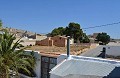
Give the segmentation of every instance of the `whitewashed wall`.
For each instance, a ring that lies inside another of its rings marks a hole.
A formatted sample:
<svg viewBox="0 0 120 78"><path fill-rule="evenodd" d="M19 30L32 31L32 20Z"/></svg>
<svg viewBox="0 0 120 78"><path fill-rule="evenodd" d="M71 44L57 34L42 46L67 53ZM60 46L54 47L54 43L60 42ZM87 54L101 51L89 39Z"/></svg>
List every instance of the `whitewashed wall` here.
<svg viewBox="0 0 120 78"><path fill-rule="evenodd" d="M39 53L37 52L35 52L36 61L35 72L37 76L37 78L40 78L41 76L41 57Z"/></svg>
<svg viewBox="0 0 120 78"><path fill-rule="evenodd" d="M41 76L41 57L39 53L39 51L34 51L34 53L36 60L35 69L34 70L37 76L37 78L40 78ZM29 52L28 53L32 52L32 50L25 50L25 52Z"/></svg>
<svg viewBox="0 0 120 78"><path fill-rule="evenodd" d="M70 44L74 44L74 39L72 37L70 40Z"/></svg>
<svg viewBox="0 0 120 78"><path fill-rule="evenodd" d="M53 74L52 75L51 73L50 78L64 78L59 76Z"/></svg>
<svg viewBox="0 0 120 78"><path fill-rule="evenodd" d="M116 56L120 56L120 46L108 46L110 45L106 46L106 54L109 55Z"/></svg>

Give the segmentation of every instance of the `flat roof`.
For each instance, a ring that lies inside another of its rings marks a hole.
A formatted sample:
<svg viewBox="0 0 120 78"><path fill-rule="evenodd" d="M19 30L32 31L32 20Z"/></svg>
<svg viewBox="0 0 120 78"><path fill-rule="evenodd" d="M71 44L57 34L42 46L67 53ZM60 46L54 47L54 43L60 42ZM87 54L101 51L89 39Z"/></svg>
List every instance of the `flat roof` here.
<svg viewBox="0 0 120 78"><path fill-rule="evenodd" d="M76 76L74 75L82 76L80 75L89 76L87 77L92 76L98 76L103 77L116 78L120 78L120 73L119 75L120 69L120 61L111 60L99 58L88 57L80 56L71 56L71 59L67 59L62 62L59 64L54 68L52 70L50 73L58 76L63 77L71 75Z"/></svg>

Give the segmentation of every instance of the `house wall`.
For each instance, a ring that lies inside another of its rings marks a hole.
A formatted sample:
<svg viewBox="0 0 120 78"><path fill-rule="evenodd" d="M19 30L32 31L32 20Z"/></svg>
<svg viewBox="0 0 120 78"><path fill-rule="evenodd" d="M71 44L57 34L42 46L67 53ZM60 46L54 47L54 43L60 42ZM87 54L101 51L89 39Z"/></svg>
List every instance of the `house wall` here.
<svg viewBox="0 0 120 78"><path fill-rule="evenodd" d="M46 38L46 39L40 41L36 41L36 45L43 46L53 46L53 42L54 41L50 40L50 38Z"/></svg>
<svg viewBox="0 0 120 78"><path fill-rule="evenodd" d="M32 42L28 41L23 42L19 43L23 45L24 46L26 46L33 45L31 46L35 45L35 41L30 41Z"/></svg>
<svg viewBox="0 0 120 78"><path fill-rule="evenodd" d="M105 78L101 76L93 76L87 75L89 76L83 75L70 75L63 77L62 77L55 75L51 74L50 78Z"/></svg>
<svg viewBox="0 0 120 78"><path fill-rule="evenodd" d="M47 38L47 36L42 35L44 36L40 35L36 35L36 40L40 40L39 41L43 40Z"/></svg>
<svg viewBox="0 0 120 78"><path fill-rule="evenodd" d="M31 35L27 37L29 38L36 39L37 37L35 33L34 35Z"/></svg>
<svg viewBox="0 0 120 78"><path fill-rule="evenodd" d="M40 59L41 55L37 53L34 55L37 57L36 61L35 72L38 78L42 77L41 76L41 67L40 69L41 65L41 57Z"/></svg>
<svg viewBox="0 0 120 78"><path fill-rule="evenodd" d="M49 44L47 45L52 46L53 46L53 40L49 40Z"/></svg>
<svg viewBox="0 0 120 78"><path fill-rule="evenodd" d="M51 38L53 41L53 45L60 47L65 47L67 44L67 38L59 37L60 36L56 36Z"/></svg>
<svg viewBox="0 0 120 78"><path fill-rule="evenodd" d="M70 42L71 45L74 44L74 39L72 38L71 37Z"/></svg>
<svg viewBox="0 0 120 78"><path fill-rule="evenodd" d="M93 33L93 38L96 38L99 33Z"/></svg>
<svg viewBox="0 0 120 78"><path fill-rule="evenodd" d="M36 62L34 70L37 76L36 78L42 78L42 74L40 73L44 72L46 72L42 70L43 67L46 67L46 65L44 64L45 65L41 65L44 63L42 62L47 63L48 66L47 67L48 69L47 70L49 70L49 71L46 71L48 72L51 70L49 69L52 69L57 63L57 57L52 57L39 54L41 53L37 51L34 51L34 55L36 59ZM25 50L25 52L30 53L33 51L31 50ZM45 57L43 61L42 57ZM46 62L47 60L49 62ZM50 74L47 73L47 74L48 75ZM46 59L45 60L45 58L46 58ZM54 64L54 65L53 66L53 64ZM49 78L50 77L48 77L48 78Z"/></svg>
<svg viewBox="0 0 120 78"><path fill-rule="evenodd" d="M40 78L41 76L41 56L38 51L34 51L34 55L36 59L36 62L34 70L37 76L37 78ZM25 50L25 52L29 53L33 51L31 50Z"/></svg>
<svg viewBox="0 0 120 78"><path fill-rule="evenodd" d="M52 74L51 73L50 78L62 78L62 77Z"/></svg>
<svg viewBox="0 0 120 78"><path fill-rule="evenodd" d="M36 41L36 45L45 46L54 46L52 45L59 47L65 47L67 44L67 38L56 36L54 37L50 37L40 41ZM73 43L71 40L71 45Z"/></svg>
<svg viewBox="0 0 120 78"><path fill-rule="evenodd" d="M116 56L120 56L120 46L106 46L106 53L107 55Z"/></svg>

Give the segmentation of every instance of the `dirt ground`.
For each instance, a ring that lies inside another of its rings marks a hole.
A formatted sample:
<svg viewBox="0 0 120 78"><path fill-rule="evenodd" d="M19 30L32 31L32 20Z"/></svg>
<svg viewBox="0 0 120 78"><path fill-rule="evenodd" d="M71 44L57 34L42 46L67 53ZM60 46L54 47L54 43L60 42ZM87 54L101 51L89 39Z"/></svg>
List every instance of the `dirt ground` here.
<svg viewBox="0 0 120 78"><path fill-rule="evenodd" d="M55 53L62 54L66 54L67 50L67 47L63 47L49 46L30 46L30 47L26 49L30 50L37 51L49 53ZM82 51L84 49L89 48L89 46L71 46L70 49L70 54L76 55L79 51L79 54L81 50Z"/></svg>

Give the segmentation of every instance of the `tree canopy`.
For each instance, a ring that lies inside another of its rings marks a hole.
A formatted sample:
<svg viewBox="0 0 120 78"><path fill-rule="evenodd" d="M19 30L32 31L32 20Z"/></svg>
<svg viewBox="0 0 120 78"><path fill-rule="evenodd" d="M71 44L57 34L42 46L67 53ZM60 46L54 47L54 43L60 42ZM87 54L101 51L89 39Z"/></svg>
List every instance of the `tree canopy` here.
<svg viewBox="0 0 120 78"><path fill-rule="evenodd" d="M0 29L2 26L2 20L0 20Z"/></svg>
<svg viewBox="0 0 120 78"><path fill-rule="evenodd" d="M83 32L81 28L80 29L80 24L76 23L69 23L68 27L66 27L65 32L64 32L66 36L69 36L74 38L75 42L78 42L81 36L82 37L83 36Z"/></svg>
<svg viewBox="0 0 120 78"><path fill-rule="evenodd" d="M60 27L53 29L51 33L50 34L51 36L62 35L71 36L69 37L74 38L74 41L77 42L81 41L82 42L88 42L86 43L90 42L90 41L86 34L84 33L83 32L80 26L80 24L72 22L67 25L69 26L64 27L66 28Z"/></svg>
<svg viewBox="0 0 120 78"><path fill-rule="evenodd" d="M87 33L83 33L83 36L81 40L80 38L80 42L87 43L91 42L90 41L90 40L86 34Z"/></svg>
<svg viewBox="0 0 120 78"><path fill-rule="evenodd" d="M58 28L53 29L51 33L51 36L64 35L65 28L61 27L58 27Z"/></svg>
<svg viewBox="0 0 120 78"><path fill-rule="evenodd" d="M99 41L100 41L104 44L108 44L110 41L110 36L106 34L108 33L101 32L103 33L99 33L96 38L98 42Z"/></svg>

